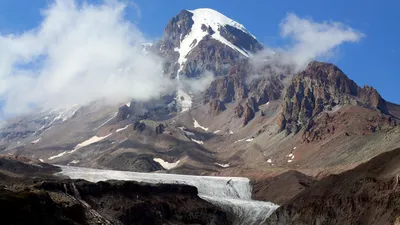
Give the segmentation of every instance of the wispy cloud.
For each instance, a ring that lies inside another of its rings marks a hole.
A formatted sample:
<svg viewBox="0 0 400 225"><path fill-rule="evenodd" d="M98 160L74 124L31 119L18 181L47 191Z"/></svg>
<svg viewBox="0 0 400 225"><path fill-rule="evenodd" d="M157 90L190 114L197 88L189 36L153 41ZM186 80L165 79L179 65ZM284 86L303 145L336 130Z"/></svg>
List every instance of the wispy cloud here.
<svg viewBox="0 0 400 225"><path fill-rule="evenodd" d="M289 41L288 46L276 49L266 47L265 51L261 52L252 59L253 65L257 67L264 66L265 64L274 65L288 65L295 68L296 71L304 69L311 60L328 59L334 57L338 53L337 48L341 45L347 42L352 43L360 41L365 35L362 33L340 22L329 21L317 22L311 19L301 18L296 15L291 13L284 18L280 24L280 37ZM277 67L274 69L279 69L282 67Z"/></svg>
<svg viewBox="0 0 400 225"><path fill-rule="evenodd" d="M281 36L284 38L288 38L292 40L292 44L289 48L285 50L288 56L300 67L304 66L311 61L321 57L328 58L334 56L334 50L340 45L346 42L357 42L366 35L346 25L339 22L325 21L320 23L316 22L311 19L300 18L294 14L288 14L287 16L280 25L281 31Z"/></svg>

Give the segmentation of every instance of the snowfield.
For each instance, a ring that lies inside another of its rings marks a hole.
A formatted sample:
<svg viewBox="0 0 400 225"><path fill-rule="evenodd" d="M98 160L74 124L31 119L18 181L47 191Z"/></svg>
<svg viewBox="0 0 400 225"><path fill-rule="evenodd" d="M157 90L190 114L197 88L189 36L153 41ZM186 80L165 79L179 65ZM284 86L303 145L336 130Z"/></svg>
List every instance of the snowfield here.
<svg viewBox="0 0 400 225"><path fill-rule="evenodd" d="M91 138L77 145L76 145L74 149L70 151L65 151L56 155L49 157L48 160L53 160L57 158L63 157L65 155L73 153L81 148L89 145L100 141L108 137L113 134L109 134L107 135L102 137L94 136Z"/></svg>
<svg viewBox="0 0 400 225"><path fill-rule="evenodd" d="M256 201L251 199L252 189L249 178L240 177L224 177L202 176L181 175L173 174L147 173L140 173L124 171L104 170L67 166L59 166L63 170L58 174L68 176L72 179L83 179L94 182L109 180L131 180L140 182L178 184L183 184L197 187L199 193L199 197L215 205L236 216L235 224L240 225L244 224L249 225L258 225L263 223L279 206L271 202Z"/></svg>
<svg viewBox="0 0 400 225"><path fill-rule="evenodd" d="M180 162L180 160L176 161L177 162L171 163L167 162L160 158L155 158L153 159L156 163L157 161L164 169L169 170L175 168Z"/></svg>

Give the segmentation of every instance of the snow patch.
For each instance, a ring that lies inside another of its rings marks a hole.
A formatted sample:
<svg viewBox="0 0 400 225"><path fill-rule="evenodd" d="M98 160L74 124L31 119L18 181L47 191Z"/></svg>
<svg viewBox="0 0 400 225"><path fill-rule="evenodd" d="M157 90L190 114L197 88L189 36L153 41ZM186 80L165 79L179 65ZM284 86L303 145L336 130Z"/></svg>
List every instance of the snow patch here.
<svg viewBox="0 0 400 225"><path fill-rule="evenodd" d="M126 125L125 127L117 129L116 131L117 133L122 131L128 128L129 126L130 125Z"/></svg>
<svg viewBox="0 0 400 225"><path fill-rule="evenodd" d="M125 104L128 108L129 107L131 106L131 102L129 102Z"/></svg>
<svg viewBox="0 0 400 225"><path fill-rule="evenodd" d="M266 105L269 105L269 102L267 102Z"/></svg>
<svg viewBox="0 0 400 225"><path fill-rule="evenodd" d="M95 136L77 145L76 145L74 149L70 151L65 151L54 156L49 157L48 160L51 160L62 157L65 155L73 153L79 149L81 148L97 142L102 140L110 136L112 134L108 134L108 135L101 137Z"/></svg>
<svg viewBox="0 0 400 225"><path fill-rule="evenodd" d="M91 138L77 145L70 153L72 153L81 148L89 145L100 141L112 135L111 133L107 135L102 137L94 136Z"/></svg>
<svg viewBox="0 0 400 225"><path fill-rule="evenodd" d="M175 168L180 162L180 160L176 161L177 162L171 163L167 162L160 158L155 158L153 159L156 163L157 161L164 169L169 170Z"/></svg>
<svg viewBox="0 0 400 225"><path fill-rule="evenodd" d="M199 128L205 130L203 131L208 131L209 128L204 127L199 124L195 119L193 119L194 123L194 128Z"/></svg>
<svg viewBox="0 0 400 225"><path fill-rule="evenodd" d="M230 166L229 162L228 164L224 164L214 163L217 165L221 167L226 168Z"/></svg>
<svg viewBox="0 0 400 225"><path fill-rule="evenodd" d="M204 142L199 140L193 139L191 139L192 141L198 144L203 145L204 143Z"/></svg>
<svg viewBox="0 0 400 225"><path fill-rule="evenodd" d="M181 110L181 112L184 112L190 109L192 105L192 97L188 94L182 90L180 89L178 89L177 92L175 99L177 103L177 104Z"/></svg>
<svg viewBox="0 0 400 225"><path fill-rule="evenodd" d="M254 138L253 138L246 139L246 142L250 142L254 140Z"/></svg>
<svg viewBox="0 0 400 225"><path fill-rule="evenodd" d="M54 160L54 159L62 157L68 153L69 152L65 151L63 152L53 156L49 157L48 160Z"/></svg>
<svg viewBox="0 0 400 225"><path fill-rule="evenodd" d="M38 139L31 142L31 144L35 144L38 143L41 139L42 138L38 138Z"/></svg>
<svg viewBox="0 0 400 225"><path fill-rule="evenodd" d="M212 133L216 134L220 132L221 132L221 130L217 130Z"/></svg>
<svg viewBox="0 0 400 225"><path fill-rule="evenodd" d="M233 134L235 133L231 130L229 130L229 134Z"/></svg>
<svg viewBox="0 0 400 225"><path fill-rule="evenodd" d="M290 153L290 154L285 157L288 157L289 158L288 163L290 163L294 161L295 155L292 153Z"/></svg>
<svg viewBox="0 0 400 225"><path fill-rule="evenodd" d="M76 164L80 162L79 160L74 160L69 163L70 164Z"/></svg>
<svg viewBox="0 0 400 225"><path fill-rule="evenodd" d="M244 139L240 139L234 142L235 143L241 142L245 140L245 137Z"/></svg>
<svg viewBox="0 0 400 225"><path fill-rule="evenodd" d="M272 163L272 159L268 159L267 162L268 163Z"/></svg>
<svg viewBox="0 0 400 225"><path fill-rule="evenodd" d="M39 160L40 162L44 162L44 160L40 158Z"/></svg>

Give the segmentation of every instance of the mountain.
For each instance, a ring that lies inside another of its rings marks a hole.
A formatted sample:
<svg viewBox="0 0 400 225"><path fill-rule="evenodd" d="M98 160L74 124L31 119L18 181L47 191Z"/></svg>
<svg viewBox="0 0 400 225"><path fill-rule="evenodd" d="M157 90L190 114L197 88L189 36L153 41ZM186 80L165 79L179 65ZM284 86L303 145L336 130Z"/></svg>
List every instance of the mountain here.
<svg viewBox="0 0 400 225"><path fill-rule="evenodd" d="M184 10L170 20L165 28L163 38L154 46L163 57L167 59L164 65L164 73L172 77L177 77L184 76L192 78L199 76L207 70L211 71L217 76L221 76L225 75L231 64L235 61L241 58L248 58L254 53L264 48L251 33L246 30L244 26L214 10L205 8L193 10Z"/></svg>
<svg viewBox="0 0 400 225"><path fill-rule="evenodd" d="M389 149L400 148L399 124L400 106L386 101L375 89L369 86L360 87L335 65L323 62L311 62L303 71L295 71L292 66L279 62L280 53L270 52L241 24L211 9L182 10L167 23L162 38L155 44L143 44L143 54L154 53L164 58L164 74L177 82L176 91L147 101L123 100L109 105L100 100L87 105L68 107L61 109L33 113L10 120L0 131L1 139L1 149L10 154L32 157L47 163L144 172L156 172L207 175L239 175L263 180L265 176L281 174L290 170L297 170L309 176L322 177L350 169ZM211 73L214 78L202 93L192 93L184 82L189 81L197 85Z"/></svg>

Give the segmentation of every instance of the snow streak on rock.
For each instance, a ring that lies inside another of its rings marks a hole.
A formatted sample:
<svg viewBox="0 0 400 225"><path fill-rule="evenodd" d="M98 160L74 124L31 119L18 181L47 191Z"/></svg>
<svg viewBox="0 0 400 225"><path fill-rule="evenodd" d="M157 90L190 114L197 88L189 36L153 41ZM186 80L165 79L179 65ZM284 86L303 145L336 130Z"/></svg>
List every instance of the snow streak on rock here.
<svg viewBox="0 0 400 225"><path fill-rule="evenodd" d="M176 161L177 162L171 163L167 162L160 158L155 158L153 159L156 163L157 161L164 169L169 170L175 168L180 162L180 160Z"/></svg>

